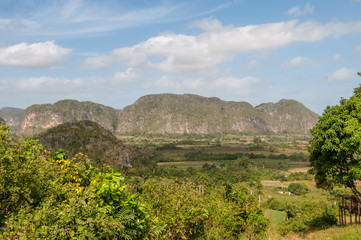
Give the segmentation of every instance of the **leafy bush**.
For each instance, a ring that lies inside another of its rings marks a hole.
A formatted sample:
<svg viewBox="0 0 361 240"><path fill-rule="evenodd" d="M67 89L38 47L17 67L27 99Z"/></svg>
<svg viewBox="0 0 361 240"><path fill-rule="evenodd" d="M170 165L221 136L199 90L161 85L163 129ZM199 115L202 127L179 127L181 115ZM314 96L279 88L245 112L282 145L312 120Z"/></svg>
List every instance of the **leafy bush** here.
<svg viewBox="0 0 361 240"><path fill-rule="evenodd" d="M286 203L276 198L272 198L274 197L270 198L266 201L267 202L263 204L264 207L268 207L268 208L273 210L282 211L286 209Z"/></svg>
<svg viewBox="0 0 361 240"><path fill-rule="evenodd" d="M63 149L52 153L47 152L34 140L30 139L24 140L11 137L7 126L0 125L0 210L2 214L0 220L0 238L9 239L72 239L143 239L149 233L149 217L136 195L127 192L123 177L109 168L98 170L92 167L88 158L82 154L78 154L69 160Z"/></svg>
<svg viewBox="0 0 361 240"><path fill-rule="evenodd" d="M193 183L189 182L185 183L181 186L174 184L158 183L151 181L143 185L142 197L145 200L151 214L155 217L152 221L154 232L166 239L196 239L204 237L205 233L205 223L208 218L208 212L204 206L203 200L200 195L201 193L193 189Z"/></svg>
<svg viewBox="0 0 361 240"><path fill-rule="evenodd" d="M49 189L51 189L51 183L54 179L54 166L52 166L42 154L43 152L43 148L37 145L37 141L30 139L24 140L16 139L10 135L10 130L8 126L0 124L0 228L4 223L5 219L10 215L17 212L22 208L34 208L40 205L42 201L48 194Z"/></svg>
<svg viewBox="0 0 361 240"><path fill-rule="evenodd" d="M302 203L302 205L297 209L297 214L292 217L287 221L282 223L279 228L280 234L285 235L292 232L303 232L309 230L320 229L324 229L337 224L337 207L334 205L328 205L322 202L311 201L307 201Z"/></svg>
<svg viewBox="0 0 361 240"><path fill-rule="evenodd" d="M288 187L288 191L296 195L303 195L309 192L310 191L306 184L304 183L291 183Z"/></svg>
<svg viewBox="0 0 361 240"><path fill-rule="evenodd" d="M179 183L158 183L154 181L147 181L143 186L143 191L142 198L145 202L151 215L155 217L151 223L152 227L153 237L161 239L238 239L246 237L259 238L265 236L268 225L268 222L260 209L256 198L241 189L236 190L230 185L223 190L213 192L209 195L203 194L198 190L198 186L189 180Z"/></svg>

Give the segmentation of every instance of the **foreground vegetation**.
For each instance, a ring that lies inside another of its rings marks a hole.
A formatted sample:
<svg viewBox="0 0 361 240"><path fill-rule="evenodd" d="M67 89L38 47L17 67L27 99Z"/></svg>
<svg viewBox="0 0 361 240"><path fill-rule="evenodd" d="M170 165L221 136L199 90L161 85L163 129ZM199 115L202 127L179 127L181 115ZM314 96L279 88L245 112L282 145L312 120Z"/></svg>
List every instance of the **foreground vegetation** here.
<svg viewBox="0 0 361 240"><path fill-rule="evenodd" d="M329 192L316 188L313 175L308 174L309 165L307 148L310 135L217 135L195 136L191 135L177 136L118 136L125 145L143 154L135 154L131 165L118 165L108 166L109 162L91 159L81 153L75 154L73 145L70 158L63 149L47 151L33 139L22 139L11 136L7 126L0 125L0 236L4 239L183 239L323 239L333 234L334 239L356 239L360 231L355 227L338 228L337 223L337 206L335 202L337 194L343 193L350 194L346 189L338 187Z"/></svg>
<svg viewBox="0 0 361 240"><path fill-rule="evenodd" d="M51 238L70 239L205 239L236 239L246 237L258 238L265 236L268 224L259 207L256 198L239 189L228 186L208 194L204 194L190 181L177 184L172 181L160 181L149 180L128 187L123 176L109 167L95 168L91 165L88 158L80 153L69 160L63 150L48 152L38 145L36 140L29 139L25 140L14 138L9 133L9 127L0 125L0 172L0 218L1 236L5 239L47 239Z"/></svg>

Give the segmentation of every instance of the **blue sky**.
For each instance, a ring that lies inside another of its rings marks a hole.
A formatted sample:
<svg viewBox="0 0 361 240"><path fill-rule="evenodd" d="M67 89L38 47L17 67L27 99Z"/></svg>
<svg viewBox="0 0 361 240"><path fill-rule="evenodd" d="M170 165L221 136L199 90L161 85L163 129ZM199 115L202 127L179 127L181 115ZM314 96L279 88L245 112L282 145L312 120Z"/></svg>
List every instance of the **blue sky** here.
<svg viewBox="0 0 361 240"><path fill-rule="evenodd" d="M320 115L327 105L337 105L341 97L348 98L361 81L356 73L361 70L361 0L298 1L294 0L236 0L232 1L168 0L161 1L83 0L0 0L0 107L16 107L25 108L33 104L53 103L63 99L75 99L81 101L91 101L120 109L133 103L143 95L159 93L191 93L209 97L217 97L229 101L246 101L255 106L261 103L278 101L282 99L295 99Z"/></svg>

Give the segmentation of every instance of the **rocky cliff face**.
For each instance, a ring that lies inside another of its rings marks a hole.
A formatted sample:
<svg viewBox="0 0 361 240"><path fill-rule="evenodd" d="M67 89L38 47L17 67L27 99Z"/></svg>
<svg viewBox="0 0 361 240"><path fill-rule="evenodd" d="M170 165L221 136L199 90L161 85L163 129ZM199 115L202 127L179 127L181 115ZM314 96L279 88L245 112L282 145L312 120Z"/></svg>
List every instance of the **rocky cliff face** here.
<svg viewBox="0 0 361 240"><path fill-rule="evenodd" d="M254 107L246 102L231 102L223 101L217 98L207 98L195 95L186 94L182 95L168 94L158 94L141 97L133 104L122 110L118 110L98 104L87 102L80 102L72 100L63 100L54 104L34 105L26 109L21 125L20 134L30 136L63 123L84 120L90 120L98 123L106 129L119 134L131 133L136 134L199 134L222 133L234 133L245 132L264 133L269 132L306 133L316 124L318 116L300 103L293 100L282 100L277 103L267 103Z"/></svg>
<svg viewBox="0 0 361 240"><path fill-rule="evenodd" d="M14 108L7 107L0 109L0 119L2 119L6 124L10 126L12 131L15 132L17 132L20 126L23 115L25 110L17 108Z"/></svg>
<svg viewBox="0 0 361 240"><path fill-rule="evenodd" d="M265 114L265 118L268 124L269 130L272 132L280 133L283 132L291 132L308 133L310 129L314 127L318 120L318 115L314 113L308 109L302 104L294 100L287 100L283 99L276 103L267 103L254 107L259 111Z"/></svg>
<svg viewBox="0 0 361 240"><path fill-rule="evenodd" d="M108 130L114 132L117 124L119 111L103 105L90 102L80 102L73 100L62 100L54 104L34 105L26 109L22 120L19 133L26 136L31 136L39 133L45 130L67 122L74 122L82 120L88 120L99 123L103 127Z"/></svg>
<svg viewBox="0 0 361 240"><path fill-rule="evenodd" d="M244 102L226 102L216 98L206 98L190 94L183 95L163 94L161 95L150 95L142 97L132 105L127 107L121 112L117 129L117 133L141 133L164 134L201 134L231 132L260 132L268 130L266 124L263 120L262 113L258 111L248 103Z"/></svg>

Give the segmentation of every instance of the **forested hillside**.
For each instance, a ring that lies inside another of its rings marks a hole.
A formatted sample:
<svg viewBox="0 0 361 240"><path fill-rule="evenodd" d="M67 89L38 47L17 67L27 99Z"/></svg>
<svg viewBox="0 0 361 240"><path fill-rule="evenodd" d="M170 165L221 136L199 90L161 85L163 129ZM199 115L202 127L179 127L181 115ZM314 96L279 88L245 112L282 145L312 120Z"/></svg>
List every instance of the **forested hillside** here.
<svg viewBox="0 0 361 240"><path fill-rule="evenodd" d="M91 159L93 165L99 166L105 163L119 169L120 167L125 165L130 166L131 164L130 160L131 155L135 155L135 153L126 148L122 142L113 135L111 131L107 130L96 123L88 120L84 120L76 122L70 122L61 124L42 133L36 137L39 141L47 150L54 151L60 149L64 149L71 158L79 152L86 154Z"/></svg>

